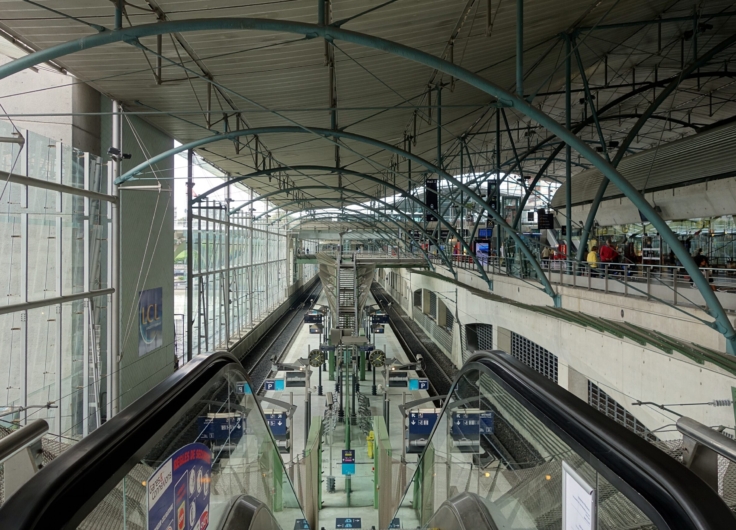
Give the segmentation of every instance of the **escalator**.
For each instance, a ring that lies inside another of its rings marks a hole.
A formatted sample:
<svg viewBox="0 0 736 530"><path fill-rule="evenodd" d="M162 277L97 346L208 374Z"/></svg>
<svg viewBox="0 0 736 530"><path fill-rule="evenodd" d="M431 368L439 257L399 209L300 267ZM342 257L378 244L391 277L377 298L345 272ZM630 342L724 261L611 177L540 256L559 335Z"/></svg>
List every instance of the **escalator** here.
<svg viewBox="0 0 736 530"><path fill-rule="evenodd" d="M385 526L389 520L405 528L482 529L569 530L736 529L735 515L712 488L681 463L512 357L502 352L476 353L458 373L421 458L413 468L397 495L398 505L380 515Z"/></svg>
<svg viewBox="0 0 736 530"><path fill-rule="evenodd" d="M247 375L237 359L225 352L199 356L47 465L6 501L0 510L0 528L16 530L74 528L97 530L115 529L140 530L155 528L161 530L196 529L231 530L237 528L290 529L305 517L258 402L250 391ZM149 512L156 517L156 523L148 524Z"/></svg>
<svg viewBox="0 0 736 530"><path fill-rule="evenodd" d="M716 493L684 466L505 353L475 354L458 373L424 451L416 464L406 464L377 447L375 466L382 478L377 483L378 528L441 528L447 530L554 530L623 529L720 530L736 528L736 518ZM0 507L0 529L96 529L213 530L306 528L306 522L319 520L315 509L302 509L299 499L316 486L307 486L306 473L285 468L258 401L250 391L247 375L237 360L225 352L199 356L38 472Z"/></svg>

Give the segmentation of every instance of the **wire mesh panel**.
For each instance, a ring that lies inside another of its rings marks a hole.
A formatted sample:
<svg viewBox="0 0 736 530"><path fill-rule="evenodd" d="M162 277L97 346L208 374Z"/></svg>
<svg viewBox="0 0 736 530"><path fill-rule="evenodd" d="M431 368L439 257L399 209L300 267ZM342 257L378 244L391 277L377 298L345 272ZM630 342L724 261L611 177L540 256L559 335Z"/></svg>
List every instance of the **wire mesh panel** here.
<svg viewBox="0 0 736 530"><path fill-rule="evenodd" d="M652 441L658 440L647 427L646 427L620 404L593 382L588 381L588 398L589 404L607 416L643 438Z"/></svg>
<svg viewBox="0 0 736 530"><path fill-rule="evenodd" d="M493 350L493 326L489 324L478 324L475 326L477 337L477 349L481 351L489 350Z"/></svg>
<svg viewBox="0 0 736 530"><path fill-rule="evenodd" d="M511 351L511 355L541 374L557 383L558 381L558 358L552 353L526 338L518 334L512 332Z"/></svg>
<svg viewBox="0 0 736 530"><path fill-rule="evenodd" d="M430 291L429 294L429 301L430 305L428 314L432 317L436 319L437 317L437 297L435 293Z"/></svg>

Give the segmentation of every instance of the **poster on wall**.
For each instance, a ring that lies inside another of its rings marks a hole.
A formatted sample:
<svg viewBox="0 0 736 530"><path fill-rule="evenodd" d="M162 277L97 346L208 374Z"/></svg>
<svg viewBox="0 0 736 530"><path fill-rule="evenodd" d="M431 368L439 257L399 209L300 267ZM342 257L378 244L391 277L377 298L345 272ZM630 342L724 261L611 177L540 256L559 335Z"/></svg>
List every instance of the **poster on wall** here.
<svg viewBox="0 0 736 530"><path fill-rule="evenodd" d="M151 476L146 484L148 530L206 530L209 524L211 466L211 451L206 445L199 443L192 443L181 448L171 455Z"/></svg>
<svg viewBox="0 0 736 530"><path fill-rule="evenodd" d="M162 293L162 288L156 288L139 292L139 357L160 348L163 344Z"/></svg>
<svg viewBox="0 0 736 530"><path fill-rule="evenodd" d="M567 462L563 461L562 466L562 530L596 530L595 505L595 489L585 482L580 476Z"/></svg>

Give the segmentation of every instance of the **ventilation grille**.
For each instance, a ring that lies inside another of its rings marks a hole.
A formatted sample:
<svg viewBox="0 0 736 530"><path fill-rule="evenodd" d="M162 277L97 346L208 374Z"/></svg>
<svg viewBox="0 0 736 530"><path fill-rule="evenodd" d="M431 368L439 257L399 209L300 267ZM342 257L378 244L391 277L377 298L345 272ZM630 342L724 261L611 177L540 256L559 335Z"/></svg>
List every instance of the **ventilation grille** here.
<svg viewBox="0 0 736 530"><path fill-rule="evenodd" d="M557 356L533 342L520 335L512 332L511 355L520 361L556 383L558 382L558 360Z"/></svg>
<svg viewBox="0 0 736 530"><path fill-rule="evenodd" d="M650 430L646 427L621 405L594 383L588 380L588 400L590 405L607 416L648 441L657 441L656 436L652 435Z"/></svg>
<svg viewBox="0 0 736 530"><path fill-rule="evenodd" d="M480 351L488 351L493 350L493 326L488 324L476 324L477 342L477 349Z"/></svg>
<svg viewBox="0 0 736 530"><path fill-rule="evenodd" d="M435 293L430 291L429 296L430 307L429 308L429 316L436 319L437 317L437 297Z"/></svg>
<svg viewBox="0 0 736 530"><path fill-rule="evenodd" d="M422 290L420 289L413 292L414 299L414 306L420 308L422 307Z"/></svg>

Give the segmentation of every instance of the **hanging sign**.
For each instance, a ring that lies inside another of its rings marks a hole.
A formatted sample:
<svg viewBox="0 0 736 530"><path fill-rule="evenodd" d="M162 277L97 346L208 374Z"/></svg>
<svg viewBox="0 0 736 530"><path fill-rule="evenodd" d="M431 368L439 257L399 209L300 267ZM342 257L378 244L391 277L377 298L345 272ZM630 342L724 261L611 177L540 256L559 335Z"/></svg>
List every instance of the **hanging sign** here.
<svg viewBox="0 0 736 530"><path fill-rule="evenodd" d="M162 292L162 288L156 288L139 292L139 308L138 312L139 326L139 342L138 351L140 357L155 350L162 347L163 343Z"/></svg>
<svg viewBox="0 0 736 530"><path fill-rule="evenodd" d="M147 496L148 530L206 530L209 524L211 465L211 453L208 447L200 443L192 443L183 447L171 455L150 477L146 484Z"/></svg>

